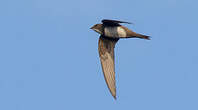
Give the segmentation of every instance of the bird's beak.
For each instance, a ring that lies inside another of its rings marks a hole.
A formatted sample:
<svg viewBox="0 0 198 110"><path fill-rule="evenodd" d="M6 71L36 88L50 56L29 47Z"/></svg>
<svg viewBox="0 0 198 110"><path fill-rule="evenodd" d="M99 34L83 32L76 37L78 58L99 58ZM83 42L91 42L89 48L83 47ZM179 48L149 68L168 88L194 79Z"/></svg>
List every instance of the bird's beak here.
<svg viewBox="0 0 198 110"><path fill-rule="evenodd" d="M93 26L89 29L93 29L94 27Z"/></svg>

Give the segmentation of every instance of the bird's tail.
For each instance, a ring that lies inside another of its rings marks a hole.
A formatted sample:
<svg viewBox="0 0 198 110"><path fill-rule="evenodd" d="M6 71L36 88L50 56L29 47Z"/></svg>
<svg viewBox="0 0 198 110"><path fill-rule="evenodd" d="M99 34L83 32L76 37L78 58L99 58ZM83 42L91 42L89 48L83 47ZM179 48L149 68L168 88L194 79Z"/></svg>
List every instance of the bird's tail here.
<svg viewBox="0 0 198 110"><path fill-rule="evenodd" d="M141 34L137 34L136 37L139 38L143 39L150 40L150 36L143 35Z"/></svg>

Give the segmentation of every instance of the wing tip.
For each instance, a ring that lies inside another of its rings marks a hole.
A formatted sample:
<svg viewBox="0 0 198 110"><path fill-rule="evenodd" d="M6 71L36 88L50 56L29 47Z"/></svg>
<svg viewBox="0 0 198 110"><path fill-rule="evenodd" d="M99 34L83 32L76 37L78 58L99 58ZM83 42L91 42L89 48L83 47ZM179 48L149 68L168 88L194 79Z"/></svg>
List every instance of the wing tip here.
<svg viewBox="0 0 198 110"><path fill-rule="evenodd" d="M115 96L112 97L116 100L117 100L116 94Z"/></svg>
<svg viewBox="0 0 198 110"><path fill-rule="evenodd" d="M116 90L112 91L110 89L111 94L115 100L117 99L116 92Z"/></svg>

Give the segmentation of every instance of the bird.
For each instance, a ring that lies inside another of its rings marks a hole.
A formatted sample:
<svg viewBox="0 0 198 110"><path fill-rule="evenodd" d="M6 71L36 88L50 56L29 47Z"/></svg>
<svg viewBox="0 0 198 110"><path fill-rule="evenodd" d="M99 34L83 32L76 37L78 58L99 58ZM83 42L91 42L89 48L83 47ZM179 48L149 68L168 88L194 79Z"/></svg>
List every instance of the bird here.
<svg viewBox="0 0 198 110"><path fill-rule="evenodd" d="M107 19L103 19L101 24L96 24L89 28L100 34L99 40L98 43L98 50L101 64L104 77L105 80L109 90L112 96L116 99L116 88L115 73L115 69L114 54L114 50L115 46L119 39L126 38L138 38L143 39L150 40L150 36L139 34L135 32L134 32L126 27L121 25L121 23L129 24L133 24L132 23L123 21L113 20Z"/></svg>

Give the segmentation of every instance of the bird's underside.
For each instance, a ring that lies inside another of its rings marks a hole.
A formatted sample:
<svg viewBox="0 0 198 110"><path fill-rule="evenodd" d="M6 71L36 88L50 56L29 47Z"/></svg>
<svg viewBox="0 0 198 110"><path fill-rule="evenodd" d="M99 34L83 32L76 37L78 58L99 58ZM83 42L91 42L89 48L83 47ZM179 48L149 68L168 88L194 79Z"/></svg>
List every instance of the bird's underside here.
<svg viewBox="0 0 198 110"><path fill-rule="evenodd" d="M104 24L97 24L90 28L101 34L100 39L99 37L98 48L99 54L101 63L104 76L105 80L110 92L111 92L112 96L116 99L116 89L115 72L114 53L114 49L115 45L120 38L138 38L150 40L149 36L139 34L132 31L125 27L120 25L119 23L126 23L131 24L128 22L113 20L104 19L102 22ZM104 31L101 31L102 30Z"/></svg>
<svg viewBox="0 0 198 110"><path fill-rule="evenodd" d="M145 39L149 39L149 36L144 35L136 33L137 32L134 32L126 27L123 26L118 23L124 23L130 24L132 23L123 21L111 20L105 19L103 20L102 21L103 24L101 24L105 27L104 30L104 36L106 36L110 38L138 38Z"/></svg>

